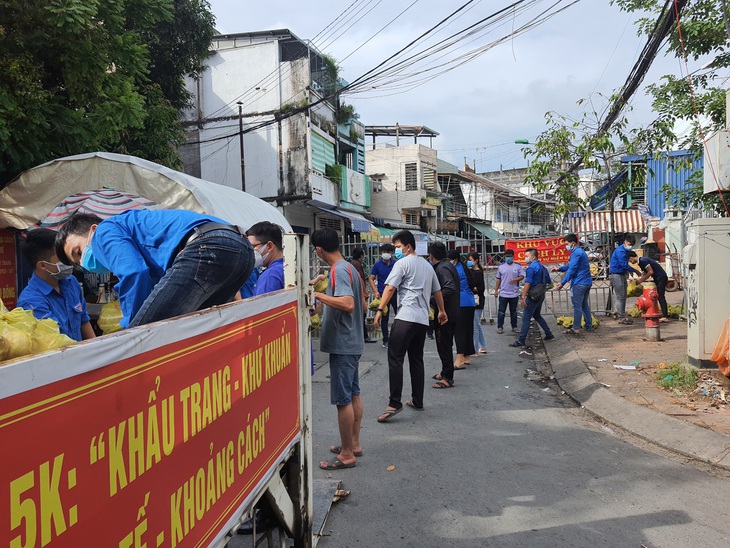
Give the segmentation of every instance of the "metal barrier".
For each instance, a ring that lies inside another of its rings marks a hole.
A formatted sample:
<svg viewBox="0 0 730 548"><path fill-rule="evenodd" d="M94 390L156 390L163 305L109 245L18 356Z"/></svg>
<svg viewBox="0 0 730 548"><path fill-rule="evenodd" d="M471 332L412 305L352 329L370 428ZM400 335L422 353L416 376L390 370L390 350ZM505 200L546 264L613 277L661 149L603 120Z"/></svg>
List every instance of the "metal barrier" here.
<svg viewBox="0 0 730 548"><path fill-rule="evenodd" d="M592 313L596 316L613 314L613 302L610 283L605 280L596 280L592 285L589 298L590 305ZM564 315L573 316L573 310L570 287L559 291L554 290L546 292L546 304L552 314L557 315Z"/></svg>

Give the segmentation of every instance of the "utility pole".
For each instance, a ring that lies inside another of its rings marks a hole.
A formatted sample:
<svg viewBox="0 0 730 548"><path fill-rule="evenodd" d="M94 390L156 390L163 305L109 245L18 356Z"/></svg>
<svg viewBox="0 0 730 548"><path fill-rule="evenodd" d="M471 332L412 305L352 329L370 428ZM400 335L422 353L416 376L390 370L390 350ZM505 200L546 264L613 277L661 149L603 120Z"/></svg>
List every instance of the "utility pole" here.
<svg viewBox="0 0 730 548"><path fill-rule="evenodd" d="M240 153L241 175L241 179L242 191L246 192L245 171L244 146L243 124L242 109L242 102L237 102L238 106L239 114L239 143Z"/></svg>

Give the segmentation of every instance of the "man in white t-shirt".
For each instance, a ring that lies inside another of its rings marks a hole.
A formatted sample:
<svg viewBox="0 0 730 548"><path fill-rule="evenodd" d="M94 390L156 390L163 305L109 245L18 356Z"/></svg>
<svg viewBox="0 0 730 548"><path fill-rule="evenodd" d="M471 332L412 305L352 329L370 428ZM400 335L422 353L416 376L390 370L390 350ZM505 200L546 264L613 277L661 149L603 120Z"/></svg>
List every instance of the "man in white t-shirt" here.
<svg viewBox="0 0 730 548"><path fill-rule="evenodd" d="M386 281L380 304L374 319L376 330L380 323L384 308L397 290L398 298L398 311L390 333L390 341L388 348L390 399L385 411L377 418L378 422L386 422L402 410L401 398L403 386L403 365L406 354L408 354L412 389L412 399L406 401L406 405L417 410L423 410L424 380L425 374L423 358L423 351L427 329L429 324L429 302L432 294L438 309L438 320L441 325L448 321L440 286L435 271L430 263L417 255L415 251L415 238L411 232L404 230L393 236L396 262Z"/></svg>

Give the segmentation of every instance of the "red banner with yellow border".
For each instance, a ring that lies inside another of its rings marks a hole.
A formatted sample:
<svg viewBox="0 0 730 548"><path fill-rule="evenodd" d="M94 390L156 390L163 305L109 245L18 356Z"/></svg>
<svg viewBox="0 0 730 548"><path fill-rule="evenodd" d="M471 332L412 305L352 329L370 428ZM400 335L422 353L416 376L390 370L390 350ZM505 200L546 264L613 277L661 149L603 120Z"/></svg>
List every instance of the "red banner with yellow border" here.
<svg viewBox="0 0 730 548"><path fill-rule="evenodd" d="M505 240L505 250L510 249L514 251L516 261L523 263L526 249L535 248L538 252L539 259L542 264L548 264L567 263L569 260L569 254L565 247L565 243L562 236L555 237L523 240Z"/></svg>
<svg viewBox="0 0 730 548"><path fill-rule="evenodd" d="M118 342L101 339L73 347L62 360L103 358L106 346L112 355L121 352L129 356L98 368L0 399L0 536L11 548L103 546L124 548L147 547L208 546L300 435L298 308L295 301L268 309L265 302L257 303L260 313L225 323L211 311L210 323L226 324L193 336L185 336L185 319L172 321L164 329L165 337L178 336L178 341L155 347L156 325L124 332ZM203 317L190 320L200 328L208 323ZM39 371L51 365L36 359ZM37 367L20 362L6 367Z"/></svg>

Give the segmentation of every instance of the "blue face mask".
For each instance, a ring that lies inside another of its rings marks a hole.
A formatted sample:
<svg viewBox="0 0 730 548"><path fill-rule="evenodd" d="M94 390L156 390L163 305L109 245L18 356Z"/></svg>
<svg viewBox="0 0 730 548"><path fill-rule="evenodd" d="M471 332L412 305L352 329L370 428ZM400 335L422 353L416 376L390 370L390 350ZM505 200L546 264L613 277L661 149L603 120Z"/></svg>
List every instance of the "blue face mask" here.
<svg viewBox="0 0 730 548"><path fill-rule="evenodd" d="M401 259L405 257L405 254L403 253L402 248L395 248L395 255L396 259Z"/></svg>
<svg viewBox="0 0 730 548"><path fill-rule="evenodd" d="M633 246L624 244L624 248L629 251L633 249Z"/></svg>
<svg viewBox="0 0 730 548"><path fill-rule="evenodd" d="M565 246L567 251L570 252L574 251L573 250L572 246L569 244Z"/></svg>
<svg viewBox="0 0 730 548"><path fill-rule="evenodd" d="M474 261L467 261L467 263L466 263L468 268L472 268L474 265L475 264Z"/></svg>
<svg viewBox="0 0 730 548"><path fill-rule="evenodd" d="M513 258L511 257L507 257L506 256L505 261L508 264L512 264L513 262Z"/></svg>
<svg viewBox="0 0 730 548"><path fill-rule="evenodd" d="M81 255L81 261L80 266L86 271L97 274L104 274L112 272L101 264L94 255L90 243L87 243Z"/></svg>

